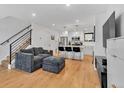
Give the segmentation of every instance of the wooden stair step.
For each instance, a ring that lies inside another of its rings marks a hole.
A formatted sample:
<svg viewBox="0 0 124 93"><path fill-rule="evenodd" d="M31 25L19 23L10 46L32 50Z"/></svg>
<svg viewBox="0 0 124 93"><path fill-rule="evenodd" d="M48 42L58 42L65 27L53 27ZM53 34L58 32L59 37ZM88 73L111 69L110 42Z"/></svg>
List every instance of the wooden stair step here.
<svg viewBox="0 0 124 93"><path fill-rule="evenodd" d="M14 49L13 53L11 55L11 59L12 61L15 57L15 52L16 54L19 50L20 52L20 49L24 49L28 46L29 46L30 41L29 43L30 38L29 38L24 41L23 42L23 43L18 46L18 47ZM8 67L8 65L10 62L10 56L7 56L5 60L2 60L2 65L0 66L7 67Z"/></svg>
<svg viewBox="0 0 124 93"><path fill-rule="evenodd" d="M1 66L8 68L9 61L7 60L3 60Z"/></svg>

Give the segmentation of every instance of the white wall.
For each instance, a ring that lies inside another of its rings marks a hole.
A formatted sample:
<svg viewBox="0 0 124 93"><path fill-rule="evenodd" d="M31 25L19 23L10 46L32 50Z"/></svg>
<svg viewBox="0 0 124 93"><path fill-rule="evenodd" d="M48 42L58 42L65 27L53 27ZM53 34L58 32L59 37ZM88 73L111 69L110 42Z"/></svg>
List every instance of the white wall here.
<svg viewBox="0 0 124 93"><path fill-rule="evenodd" d="M32 30L33 28L32 35L32 46L39 47L43 47L45 49L52 50L56 50L58 47L58 39L59 35L58 31L55 31L45 27L43 27L40 25L32 24ZM1 29L0 36L1 34L0 38L1 42L7 39L21 30L26 26L27 26L27 23L24 22L19 19L12 17L7 17L5 18L0 20L0 31ZM9 55L9 49L10 51L9 45L11 42L15 40L20 36L26 32L26 31L22 33L16 37L8 43L2 46L0 46L0 60L1 62L4 58L5 60L5 57ZM55 36L55 40L51 40L51 35Z"/></svg>
<svg viewBox="0 0 124 93"><path fill-rule="evenodd" d="M9 38L23 29L29 25L30 25L28 22L22 21L21 20L14 17L8 16L10 17L6 17L2 19L0 19L0 43L1 43ZM27 31L28 30L24 31L24 32L19 34L19 35L15 37L10 41L7 43L3 45L0 45L0 63L1 61L1 60L5 59L5 57L9 55L10 49L9 44L10 46L10 43L17 39L19 37Z"/></svg>
<svg viewBox="0 0 124 93"><path fill-rule="evenodd" d="M124 5L111 5L108 10L106 14L106 17L109 17L112 12L115 11L116 25L116 31L118 32L118 36L123 36L124 34Z"/></svg>
<svg viewBox="0 0 124 93"><path fill-rule="evenodd" d="M24 28L28 26L30 24L28 22L20 20L20 19L10 16L6 17L2 19L0 19L0 43L1 43L6 40L10 37L22 30Z"/></svg>
<svg viewBox="0 0 124 93"><path fill-rule="evenodd" d="M58 31L54 31L44 27L40 26L41 25L32 24L32 30L33 28L32 35L32 46L39 47L43 47L45 49L52 50L56 50L58 47L58 38L59 36ZM6 18L9 20L5 20L8 25L7 25L6 29L8 28L12 28L7 30L6 30L2 30L1 32L2 35L2 33L2 31L5 31L5 32L3 32L4 33L6 32L6 33L4 40L1 35L1 37L0 36L1 41L8 39L8 38L22 29L23 29L22 26L18 20L10 17L11 18ZM23 33L14 38L11 42L7 43L6 45L0 46L0 61L4 59L5 59L5 57L9 55L9 49L10 51L9 46L9 45L12 41L16 39L24 33L26 32L23 32ZM54 35L55 36L55 40L51 40L51 35ZM0 23L1 24L0 29L2 29L2 25L2 23ZM9 23L10 24L13 24L13 26L11 25L10 26L12 27L9 27ZM16 25L18 25L18 29L17 29L15 25ZM16 23L14 26L14 24L13 22L14 22L17 21ZM7 31L8 31L10 32L8 33ZM12 21L7 21L10 20ZM19 23L19 24L18 24L17 23ZM24 23L23 24L24 26ZM22 28L20 28L19 27L20 27Z"/></svg>
<svg viewBox="0 0 124 93"><path fill-rule="evenodd" d="M105 56L105 48L104 50L102 43L103 45L103 28L102 28L104 23L106 22L109 17L112 13L114 11L115 11L116 25L116 29L118 37L119 36L123 36L124 34L124 5L110 5L107 11L103 13L96 15L95 21L96 29L96 38L95 51L95 55L104 56Z"/></svg>
<svg viewBox="0 0 124 93"><path fill-rule="evenodd" d="M115 18L116 24L115 24L116 26L117 36L124 36L124 5L110 5L107 11L105 12L107 13L103 13L96 16L96 37L95 54L97 56L104 56L105 54L105 50L102 45L103 41L102 39L103 37L102 38L103 32L102 34L103 30L102 27L103 25L112 13L114 10L115 12ZM108 80L108 87L112 87L112 85L115 85L117 87L123 87L123 65L124 65L122 60L121 60L117 58L120 58L119 54L122 53L123 53L123 42L119 42L118 44L116 40L116 43L114 39L114 43L109 41L107 50L110 51L107 54L107 60L108 64L107 68L108 74L107 76ZM112 55L116 55L117 56L116 58L112 57ZM120 55L123 56L123 54ZM120 51L117 51L118 50Z"/></svg>
<svg viewBox="0 0 124 93"><path fill-rule="evenodd" d="M108 64L107 68L108 74L107 76L108 80L108 87L112 87L112 85L114 85L118 88L119 86L119 88L124 87L123 80L124 82L124 75L122 74L124 69L123 68L124 64L123 57L123 43L124 45L123 41L124 42L123 38L119 39L119 38L115 40L114 39L114 43L112 39L110 41L109 39L108 45L108 49L107 47L108 51L107 56ZM106 14L106 18L107 17L113 12L111 11L115 11L116 25L117 36L124 36L124 5L111 5L108 10ZM116 55L118 57L112 57L112 55Z"/></svg>
<svg viewBox="0 0 124 93"><path fill-rule="evenodd" d="M33 31L32 32L32 46L39 47L43 47L44 49L51 50L56 50L58 47L58 38L59 34L58 31L54 31L48 28L41 26L42 25L33 24L32 27ZM51 35L54 35L55 36L55 40L51 40Z"/></svg>
<svg viewBox="0 0 124 93"><path fill-rule="evenodd" d="M103 14L96 15L95 28L96 26L95 37L96 37L95 40L96 41L95 44L95 55L98 56L105 56L105 49L103 47L103 31L102 33L103 29L104 28L102 28L105 21L105 13L101 13Z"/></svg>

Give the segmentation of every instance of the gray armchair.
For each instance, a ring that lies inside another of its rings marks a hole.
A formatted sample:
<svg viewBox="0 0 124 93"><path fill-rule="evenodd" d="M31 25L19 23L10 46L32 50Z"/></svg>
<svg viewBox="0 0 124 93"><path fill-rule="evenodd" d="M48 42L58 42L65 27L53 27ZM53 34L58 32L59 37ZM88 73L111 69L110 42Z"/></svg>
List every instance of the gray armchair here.
<svg viewBox="0 0 124 93"><path fill-rule="evenodd" d="M24 49L20 50L20 52L16 53L15 63L15 67L18 69L23 70L27 72L32 72L42 67L42 63L44 58L51 56L51 55L48 51L43 49L40 47L38 48Z"/></svg>
<svg viewBox="0 0 124 93"><path fill-rule="evenodd" d="M28 53L24 53L18 52L20 53L16 53L16 58L14 59L16 59L15 63L15 67L18 69L23 70L27 72L31 72L34 71L34 60L33 62L34 57L33 54Z"/></svg>

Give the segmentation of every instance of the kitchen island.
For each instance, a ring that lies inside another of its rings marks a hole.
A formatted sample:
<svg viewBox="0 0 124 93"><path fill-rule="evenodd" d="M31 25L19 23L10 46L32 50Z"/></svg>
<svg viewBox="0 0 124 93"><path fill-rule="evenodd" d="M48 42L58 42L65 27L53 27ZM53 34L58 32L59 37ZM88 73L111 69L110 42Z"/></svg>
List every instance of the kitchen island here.
<svg viewBox="0 0 124 93"><path fill-rule="evenodd" d="M84 55L84 52L83 51L85 47L84 45L61 45L59 46L58 50L60 54L61 52L63 54L65 58L75 59L79 59L79 60L83 59ZM61 49L59 51L59 47L60 48L63 48L63 51L61 51Z"/></svg>

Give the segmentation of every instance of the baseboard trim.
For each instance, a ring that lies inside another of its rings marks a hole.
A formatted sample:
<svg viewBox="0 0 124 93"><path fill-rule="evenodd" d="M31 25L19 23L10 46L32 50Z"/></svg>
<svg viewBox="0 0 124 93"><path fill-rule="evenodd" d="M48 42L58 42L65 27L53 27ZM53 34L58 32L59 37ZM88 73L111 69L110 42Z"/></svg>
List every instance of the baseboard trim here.
<svg viewBox="0 0 124 93"><path fill-rule="evenodd" d="M12 66L11 68L11 64L8 64L8 69L11 70Z"/></svg>

